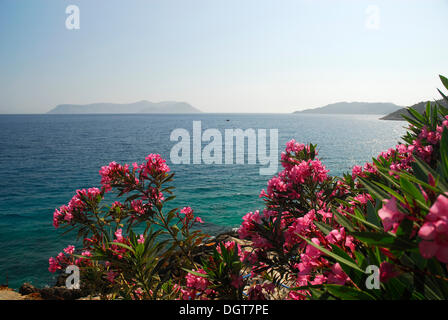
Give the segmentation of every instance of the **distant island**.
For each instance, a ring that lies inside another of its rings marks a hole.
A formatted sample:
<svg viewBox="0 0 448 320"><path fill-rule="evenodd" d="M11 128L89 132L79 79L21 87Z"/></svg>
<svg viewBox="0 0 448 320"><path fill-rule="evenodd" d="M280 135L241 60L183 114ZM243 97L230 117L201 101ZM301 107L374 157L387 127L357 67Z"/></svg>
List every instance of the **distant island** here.
<svg viewBox="0 0 448 320"><path fill-rule="evenodd" d="M126 104L108 103L96 103L83 105L65 104L58 105L46 113L51 114L115 114L138 113L200 113L201 111L185 102L166 101L154 103L149 101L144 100L138 102Z"/></svg>
<svg viewBox="0 0 448 320"><path fill-rule="evenodd" d="M419 103L418 103L411 106L410 107L402 108L387 115L381 118L381 120L398 120L405 121L405 119L401 116L404 115L409 115L407 109L412 108L422 114L424 113L426 109L426 105L428 101L424 101ZM444 100L438 100L437 102L442 105L446 107L448 107L448 103ZM431 102L431 106L432 105L436 104L433 102Z"/></svg>
<svg viewBox="0 0 448 320"><path fill-rule="evenodd" d="M329 104L325 106L316 108L302 110L293 112L294 114L299 113L326 114L370 114L385 115L400 109L403 107L391 103L387 103L357 102L339 102L337 103Z"/></svg>

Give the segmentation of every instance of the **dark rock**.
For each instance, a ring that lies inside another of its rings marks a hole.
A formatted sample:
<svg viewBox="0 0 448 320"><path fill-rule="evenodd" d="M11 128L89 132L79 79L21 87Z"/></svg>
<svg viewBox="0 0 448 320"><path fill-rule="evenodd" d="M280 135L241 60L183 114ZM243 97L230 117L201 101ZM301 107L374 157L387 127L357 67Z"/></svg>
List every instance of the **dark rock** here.
<svg viewBox="0 0 448 320"><path fill-rule="evenodd" d="M19 289L19 293L23 295L26 295L35 293L39 293L39 289L35 288L32 284L28 283L24 283Z"/></svg>
<svg viewBox="0 0 448 320"><path fill-rule="evenodd" d="M69 289L65 287L59 285L52 287L41 288L41 289L35 287L29 283L24 283L19 289L19 293L22 295L32 295L29 297L40 297L44 299L51 300L74 300L88 295L88 291L81 289Z"/></svg>
<svg viewBox="0 0 448 320"><path fill-rule="evenodd" d="M86 293L79 289L70 289L63 287L50 287L48 288L44 288L39 290L39 292L43 299L50 300L73 300L81 298L86 296Z"/></svg>

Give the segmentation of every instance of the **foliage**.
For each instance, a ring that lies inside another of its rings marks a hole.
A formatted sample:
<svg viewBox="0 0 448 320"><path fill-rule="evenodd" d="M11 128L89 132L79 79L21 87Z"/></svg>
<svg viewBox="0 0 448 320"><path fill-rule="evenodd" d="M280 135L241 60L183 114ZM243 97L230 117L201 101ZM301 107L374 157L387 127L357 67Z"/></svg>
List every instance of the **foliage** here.
<svg viewBox="0 0 448 320"><path fill-rule="evenodd" d="M306 145L290 140L281 156L283 170L271 179L260 195L266 201L264 210L246 213L238 232L241 240L219 244L199 261L193 257L193 252L206 238L206 234L190 229L202 220L194 216L191 207L163 212L164 205L173 198L172 187L164 187L174 178L164 160L157 155L148 155L146 163L121 166L113 162L100 170L102 189L79 190L69 204L55 211L54 225L76 230L84 245L79 256L71 245L55 258L50 258L50 271L57 271L69 263L82 267L84 281L108 298L149 299L434 299L448 299L448 109L437 103L428 103L425 113L421 114L411 109L405 118L410 124L401 144L382 153L364 166L355 166L350 174L333 178L318 158L316 145ZM100 206L105 193L116 189L119 198L125 197L124 203L114 202L110 207ZM146 230L139 236L133 231L138 224L146 224ZM440 75L444 87L448 90L448 79ZM240 246L241 241L248 241L250 248ZM444 99L448 99L439 89Z"/></svg>
<svg viewBox="0 0 448 320"><path fill-rule="evenodd" d="M167 202L173 199L172 188L164 186L172 181L173 175L163 159L159 155L149 154L144 164L122 165L113 162L100 169L102 189L92 188L85 190L78 190L68 205L64 205L55 211L53 221L54 226L77 231L78 237L82 239L83 249L76 250L82 254L75 254L75 248L71 245L55 258L50 258L50 271L54 272L63 269L71 263L81 267L82 282L93 286L93 291L100 294L107 294L107 297L117 297L133 299L155 299L176 297L173 278L179 278L178 270L182 267L196 267L192 254L194 250L207 236L198 230L192 231L192 226L203 222L199 217L195 217L191 208L173 209L165 213L164 208ZM125 201L115 201L111 206L101 205L106 192L116 191L118 198ZM142 234L138 235L133 230L142 224L146 227Z"/></svg>

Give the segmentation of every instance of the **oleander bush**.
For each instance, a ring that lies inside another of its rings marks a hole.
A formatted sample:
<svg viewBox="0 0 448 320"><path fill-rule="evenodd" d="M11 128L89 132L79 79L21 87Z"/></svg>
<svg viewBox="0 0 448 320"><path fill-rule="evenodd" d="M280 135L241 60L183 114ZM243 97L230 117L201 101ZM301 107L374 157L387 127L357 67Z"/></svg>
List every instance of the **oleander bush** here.
<svg viewBox="0 0 448 320"><path fill-rule="evenodd" d="M272 178L260 195L265 201L264 210L246 213L238 230L240 240L215 244L213 249L199 260L192 255L208 236L194 227L202 222L189 207L164 211L165 204L173 198L172 173L160 155L149 155L143 164L120 165L113 162L100 170L102 187L78 191L70 202L54 212L53 226L76 231L82 242L82 248L69 247L50 261L50 271L55 272L73 264L80 266L83 284L104 298L141 299L448 299L448 109L436 102L428 105L423 115L411 109L405 118L410 124L401 144L382 153L364 166L355 166L350 174L333 178L319 159L317 147L290 140L281 156L283 170ZM109 205L103 205L105 193L115 192L119 200ZM448 90L448 79L440 75L443 85ZM244 239L250 246L240 246ZM444 99L448 102L447 96L439 90ZM145 232L136 232L142 225Z"/></svg>
<svg viewBox="0 0 448 320"><path fill-rule="evenodd" d="M202 222L201 217L195 217L192 208L175 209L165 212L164 207L166 203L173 199L172 186L165 187L174 177L165 161L159 155L149 154L143 164L121 165L114 162L100 169L102 189L92 188L85 190L78 190L69 203L55 210L52 224L57 228L65 228L69 231L76 231L78 238L82 240L82 248L75 251L75 247L70 245L55 257L49 260L51 273L64 269L69 265L76 265L81 268L81 281L94 293L113 298L118 297L128 299L167 299L177 297L179 290L173 280L172 276L178 268L192 268L196 266L192 254L194 250L207 236L198 230L192 231L193 226ZM102 205L105 194L115 192L118 200L109 205ZM140 234L133 230L144 228Z"/></svg>

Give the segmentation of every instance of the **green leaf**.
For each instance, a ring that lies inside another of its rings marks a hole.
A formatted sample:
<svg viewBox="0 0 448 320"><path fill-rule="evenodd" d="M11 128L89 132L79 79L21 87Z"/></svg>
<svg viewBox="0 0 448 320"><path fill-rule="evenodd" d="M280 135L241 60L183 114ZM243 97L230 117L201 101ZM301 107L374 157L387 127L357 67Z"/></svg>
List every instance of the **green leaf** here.
<svg viewBox="0 0 448 320"><path fill-rule="evenodd" d="M438 122L438 111L437 104L434 104L432 107L431 112L432 110L431 117L431 126L432 130L435 130L437 126Z"/></svg>
<svg viewBox="0 0 448 320"><path fill-rule="evenodd" d="M443 174L446 180L447 178L448 180L448 130L445 126L444 129L442 133L442 137L440 142L440 146L441 164Z"/></svg>
<svg viewBox="0 0 448 320"><path fill-rule="evenodd" d="M135 254L135 250L131 247L125 244L117 242L112 242L108 243L111 244L119 246L124 248L130 251Z"/></svg>
<svg viewBox="0 0 448 320"><path fill-rule="evenodd" d="M387 192L391 195L393 196L402 203L406 203L403 197L396 192L394 190L387 186L375 181L373 181L377 186L381 188Z"/></svg>
<svg viewBox="0 0 448 320"><path fill-rule="evenodd" d="M448 183L447 185L444 181L444 179L437 179L437 177L440 175L435 171L427 164L419 158L415 156L414 155L415 161L412 165L414 169L414 165L419 167L420 171L421 169L428 177L430 173L435 180L436 178L436 187L439 184L444 190L448 190Z"/></svg>
<svg viewBox="0 0 448 320"><path fill-rule="evenodd" d="M445 77L441 75L439 75L439 79L440 78L442 83L447 90L448 90L448 79Z"/></svg>
<svg viewBox="0 0 448 320"><path fill-rule="evenodd" d="M383 227L382 226L379 219L378 220L378 215L371 201L368 201L367 204L367 216L366 218L367 222L368 222L379 228Z"/></svg>
<svg viewBox="0 0 448 320"><path fill-rule="evenodd" d="M318 228L324 235L328 235L333 229L332 227L327 224L318 221L314 221L314 223Z"/></svg>
<svg viewBox="0 0 448 320"><path fill-rule="evenodd" d="M426 122L429 123L430 123L431 107L431 105L429 101L426 104L425 112Z"/></svg>
<svg viewBox="0 0 448 320"><path fill-rule="evenodd" d="M409 219L404 219L400 224L397 230L396 235L399 237L410 238L413 228L413 221Z"/></svg>
<svg viewBox="0 0 448 320"><path fill-rule="evenodd" d="M443 92L438 89L437 88L438 91L447 102L448 102L448 98ZM439 110L441 106L443 109L441 110L445 109L443 106L439 105Z"/></svg>
<svg viewBox="0 0 448 320"><path fill-rule="evenodd" d="M181 269L183 270L194 275L206 278L210 277L207 275L209 274L204 274L191 270L184 268Z"/></svg>
<svg viewBox="0 0 448 320"><path fill-rule="evenodd" d="M419 112L412 108L408 108L407 111L417 120L423 123L425 123L425 119Z"/></svg>
<svg viewBox="0 0 448 320"><path fill-rule="evenodd" d="M401 114L402 117L408 122L418 128L422 128L423 126L422 124L412 119L404 114ZM407 110L409 110L408 108Z"/></svg>
<svg viewBox="0 0 448 320"><path fill-rule="evenodd" d="M367 292L356 289L355 288L343 285L328 284L323 286L328 290L328 292L334 296L343 300L374 300L375 298Z"/></svg>
<svg viewBox="0 0 448 320"><path fill-rule="evenodd" d="M361 180L362 184L364 184L371 195L381 200L388 199L391 197L383 190L365 178L359 177L357 177Z"/></svg>
<svg viewBox="0 0 448 320"><path fill-rule="evenodd" d="M356 258L357 262L357 266L358 265L361 267L359 268L365 269L367 266L367 261L365 256L359 251L355 251L354 254Z"/></svg>
<svg viewBox="0 0 448 320"><path fill-rule="evenodd" d="M338 223L342 226L348 230L346 231L353 232L354 230L354 226L352 222L341 214L335 209L332 209L332 211Z"/></svg>
<svg viewBox="0 0 448 320"><path fill-rule="evenodd" d="M380 226L375 225L369 222L364 219L352 214L348 212L344 211L346 214L353 218L358 220L359 221L363 224L367 226L376 230L381 231L384 229ZM357 210L358 209L355 209L355 213Z"/></svg>
<svg viewBox="0 0 448 320"><path fill-rule="evenodd" d="M412 196L417 203L422 207L428 210L430 210L429 209L421 192L417 187L407 180L402 177L400 179L400 184L402 188L402 190Z"/></svg>
<svg viewBox="0 0 448 320"><path fill-rule="evenodd" d="M398 175L408 180L420 185L425 188L430 189L430 190L438 193L442 191L441 190L437 188L432 186L424 181L406 172L399 172ZM422 172L418 167L417 165L414 169L414 174L416 174L416 171L419 170L419 172ZM423 176L425 177L426 181L428 181L428 177L427 176Z"/></svg>
<svg viewBox="0 0 448 320"><path fill-rule="evenodd" d="M369 245L377 246L391 249L402 250L407 250L412 249L417 247L416 243L396 237L396 236L389 233L373 232L355 232L351 233L355 238L368 244Z"/></svg>
<svg viewBox="0 0 448 320"><path fill-rule="evenodd" d="M364 283L365 273L365 271L361 272L348 266L344 264L341 264L341 267L343 270L355 284L359 286ZM332 253L333 252L339 256L353 263L354 264L358 265L355 260L354 260L343 250L339 247L333 244L331 245L332 249Z"/></svg>

